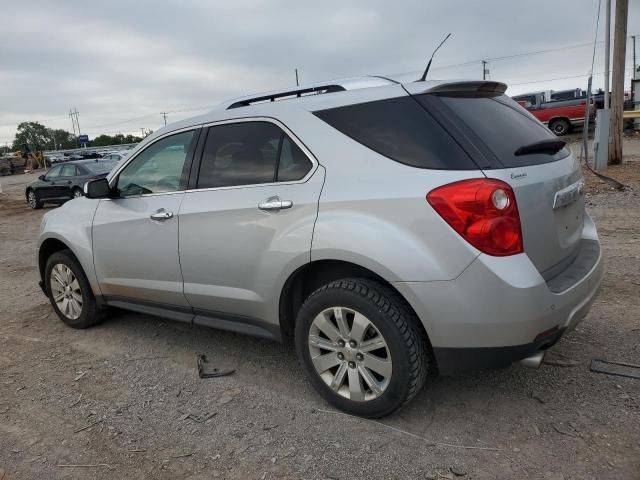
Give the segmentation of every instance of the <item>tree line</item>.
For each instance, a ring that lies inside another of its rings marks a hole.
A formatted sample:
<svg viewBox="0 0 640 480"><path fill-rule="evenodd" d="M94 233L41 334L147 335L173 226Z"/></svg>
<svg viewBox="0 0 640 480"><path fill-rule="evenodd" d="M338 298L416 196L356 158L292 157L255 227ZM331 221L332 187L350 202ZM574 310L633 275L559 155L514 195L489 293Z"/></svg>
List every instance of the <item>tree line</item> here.
<svg viewBox="0 0 640 480"><path fill-rule="evenodd" d="M55 129L49 128L37 122L23 122L18 125L16 134L12 146L13 151L19 150L24 143L38 146L43 150L58 150L71 149L79 147L75 136L71 133L63 129ZM135 143L140 142L142 138L131 134L125 135L121 134L111 135L102 134L89 141L88 146L97 147L112 145Z"/></svg>

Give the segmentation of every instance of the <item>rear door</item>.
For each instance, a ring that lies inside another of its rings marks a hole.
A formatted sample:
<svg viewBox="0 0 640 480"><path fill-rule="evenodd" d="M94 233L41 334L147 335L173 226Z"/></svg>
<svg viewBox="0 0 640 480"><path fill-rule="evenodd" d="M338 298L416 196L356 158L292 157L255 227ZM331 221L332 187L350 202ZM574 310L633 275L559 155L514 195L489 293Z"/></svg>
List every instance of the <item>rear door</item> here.
<svg viewBox="0 0 640 480"><path fill-rule="evenodd" d="M194 180L194 190L187 192L180 210L180 256L186 297L197 313L195 323L207 324L211 318L222 318L236 322L253 325L274 315L269 313L279 304L273 295L280 276L309 261L312 235L324 173L310 154L283 126L272 121L261 120L228 123L209 127L197 176Z"/></svg>
<svg viewBox="0 0 640 480"><path fill-rule="evenodd" d="M69 163L63 165L61 174L59 178L56 182L55 195L59 198L72 198L71 190L75 183L76 178L78 174L76 165Z"/></svg>
<svg viewBox="0 0 640 480"><path fill-rule="evenodd" d="M525 252L544 277L549 278L576 254L580 244L584 221L584 185L579 164L569 149L564 148L554 153L542 152L520 155L515 152L523 146L551 140L558 140L552 133L523 108L502 93L454 92L443 92L436 94L424 94L414 96L427 109L438 109L439 114L454 120L460 129L458 136L463 145L470 143L479 148L478 154L484 158L477 163L484 164L483 172L488 177L502 180L511 185L515 193L522 226Z"/></svg>

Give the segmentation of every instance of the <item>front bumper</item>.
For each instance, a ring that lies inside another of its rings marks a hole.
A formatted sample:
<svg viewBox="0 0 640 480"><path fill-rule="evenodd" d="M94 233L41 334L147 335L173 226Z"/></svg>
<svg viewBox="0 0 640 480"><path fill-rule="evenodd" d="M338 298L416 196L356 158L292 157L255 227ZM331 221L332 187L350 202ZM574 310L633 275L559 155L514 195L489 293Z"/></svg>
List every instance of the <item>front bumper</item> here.
<svg viewBox="0 0 640 480"><path fill-rule="evenodd" d="M579 255L565 273L574 273L574 282L560 282L566 289L557 292L558 282L545 281L525 254L501 258L481 255L457 278L451 281L425 282L395 282L394 285L411 305L423 323L429 336L440 372L446 374L465 370L506 366L555 344L564 333L574 328L586 315L597 294L604 272L601 249L596 239L586 239L592 251L591 259ZM593 242L598 246L593 256ZM579 264L586 261L590 264Z"/></svg>

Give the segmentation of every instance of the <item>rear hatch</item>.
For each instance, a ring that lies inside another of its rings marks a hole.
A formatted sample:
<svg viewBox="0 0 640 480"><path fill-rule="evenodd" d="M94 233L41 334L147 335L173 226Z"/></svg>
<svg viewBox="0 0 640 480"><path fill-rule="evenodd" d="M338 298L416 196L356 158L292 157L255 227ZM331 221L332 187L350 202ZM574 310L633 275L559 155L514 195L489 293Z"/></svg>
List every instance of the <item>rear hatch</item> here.
<svg viewBox="0 0 640 480"><path fill-rule="evenodd" d="M584 222L584 185L579 165L572 153L542 124L523 108L504 94L505 85L493 82L471 82L445 85L426 93L421 92L419 83L405 85L410 94L442 124L467 152L487 177L501 180L509 184L514 191L520 216L525 252L545 279L550 279L568 266L578 253Z"/></svg>

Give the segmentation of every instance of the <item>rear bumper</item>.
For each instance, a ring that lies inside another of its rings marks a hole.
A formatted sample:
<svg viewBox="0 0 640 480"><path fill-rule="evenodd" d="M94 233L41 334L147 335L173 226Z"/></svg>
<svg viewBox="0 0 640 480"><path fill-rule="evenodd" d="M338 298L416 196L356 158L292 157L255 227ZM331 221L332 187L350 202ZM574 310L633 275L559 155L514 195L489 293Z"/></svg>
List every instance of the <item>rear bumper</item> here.
<svg viewBox="0 0 640 480"><path fill-rule="evenodd" d="M581 273L571 284L564 282L565 290L558 291L552 280L546 282L525 254L502 258L480 255L457 279L441 282L397 282L393 284L412 306L422 321L429 336L440 372L445 374L465 370L506 366L551 346L565 333L574 328L586 315L597 294L604 272L602 254L598 242L596 257L591 256L589 268L573 264L567 268ZM597 237L588 240L597 242Z"/></svg>

